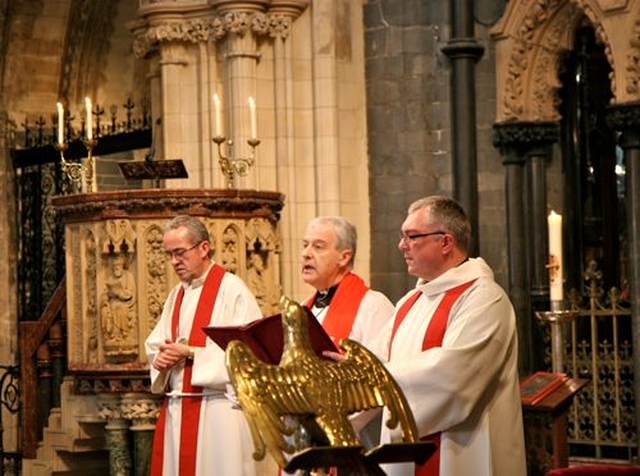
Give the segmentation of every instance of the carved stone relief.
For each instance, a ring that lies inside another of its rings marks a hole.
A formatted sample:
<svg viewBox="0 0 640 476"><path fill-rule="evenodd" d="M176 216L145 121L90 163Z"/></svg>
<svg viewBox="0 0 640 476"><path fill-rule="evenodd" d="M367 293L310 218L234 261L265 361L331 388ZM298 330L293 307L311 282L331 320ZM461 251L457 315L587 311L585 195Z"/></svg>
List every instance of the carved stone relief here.
<svg viewBox="0 0 640 476"><path fill-rule="evenodd" d="M105 355L108 360L125 360L129 357L137 355L137 340L136 317L137 295L135 277L130 269L131 261L130 254L126 253L110 254L105 257L107 263L104 267L105 274L104 285L100 298L100 315Z"/></svg>
<svg viewBox="0 0 640 476"><path fill-rule="evenodd" d="M100 249L102 261L101 266L102 275L101 280L99 299L99 309L102 351L107 362L122 362L134 359L138 356L137 301L137 294L135 273L132 267L136 253L136 238L135 231L129 220L108 220L103 223Z"/></svg>
<svg viewBox="0 0 640 476"><path fill-rule="evenodd" d="M597 0L597 3L600 9L605 12L609 11L625 9L629 3L629 0Z"/></svg>
<svg viewBox="0 0 640 476"><path fill-rule="evenodd" d="M240 235L237 227L233 225L228 225L222 233L219 263L228 271L234 274L238 274L239 260L238 250L241 249L239 245Z"/></svg>
<svg viewBox="0 0 640 476"><path fill-rule="evenodd" d="M86 355L89 363L96 363L99 359L99 351L98 344L99 340L98 331L98 322L96 296L97 296L97 285L96 278L97 274L96 241L95 235L92 229L88 228L83 230L84 238L83 243L86 260L84 268L84 294L86 302L85 309L87 338L86 343Z"/></svg>
<svg viewBox="0 0 640 476"><path fill-rule="evenodd" d="M559 119L557 90L559 86L558 73L563 52L573 47L573 36L581 18L586 17L593 26L598 40L603 44L605 56L611 66L610 85L613 94L612 103L623 103L637 101L640 97L640 19L636 1L626 0L518 0L509 3L503 19L492 32L495 39L498 93L497 114L498 122L518 121L546 121Z"/></svg>
<svg viewBox="0 0 640 476"><path fill-rule="evenodd" d="M142 241L144 248L144 263L146 263L146 272L143 281L146 281L146 292L140 294L146 300L145 304L146 312L148 316L146 329L144 329L144 334L148 335L156 325L161 315L167 287L167 281L166 277L167 267L163 246L163 234L160 226L153 224L145 230Z"/></svg>
<svg viewBox="0 0 640 476"><path fill-rule="evenodd" d="M197 44L220 40L230 33L241 37L251 32L258 36L267 36L271 38L286 39L290 33L292 22L291 16L278 13L274 14L266 14L262 12L234 12L230 11L220 15L213 16L209 18L162 20L151 25L147 25L144 21L136 23L133 29L134 34L133 53L138 58L144 58L155 52L159 44L168 44L173 42Z"/></svg>
<svg viewBox="0 0 640 476"><path fill-rule="evenodd" d="M277 276L274 276L274 266L272 262L280 252L280 241L276 231L270 223L263 219L252 219L248 224L246 234L247 274L246 278L247 284L254 294L262 310L267 314L273 314L277 312L279 300L282 293L281 287L278 285Z"/></svg>

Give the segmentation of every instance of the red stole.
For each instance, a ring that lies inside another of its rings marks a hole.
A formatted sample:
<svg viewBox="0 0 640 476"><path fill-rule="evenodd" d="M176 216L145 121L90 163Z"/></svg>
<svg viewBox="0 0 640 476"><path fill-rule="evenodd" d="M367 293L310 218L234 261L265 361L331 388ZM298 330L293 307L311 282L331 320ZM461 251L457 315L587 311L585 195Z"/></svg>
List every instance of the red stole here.
<svg viewBox="0 0 640 476"><path fill-rule="evenodd" d="M179 457L179 468L178 475L183 476L190 476L195 475L197 448L198 427L202 397L182 397L181 408L181 427ZM206 335L201 329L210 323L211 315L225 271L221 266L214 264L206 277L198 303L187 345L201 347L205 347ZM163 464L164 442L168 398L165 399L156 424L152 454L150 476L161 476L163 472ZM202 387L191 385L193 361L187 358L184 363L183 393L202 393ZM181 305L184 294L184 289L182 285L178 291L174 305L171 324L172 342L176 340Z"/></svg>
<svg viewBox="0 0 640 476"><path fill-rule="evenodd" d="M328 308L327 314L323 321L322 326L337 346L341 339L349 337L360 305L362 300L369 289L361 278L355 274L350 272L343 279L339 284ZM310 307L315 299L315 294L304 304Z"/></svg>
<svg viewBox="0 0 640 476"><path fill-rule="evenodd" d="M435 347L441 347L448 321L451 309L457 300L476 280L471 281L447 290L438 306L434 312L424 337L422 347L422 351ZM435 453L422 465L416 465L415 472L415 476L439 476L440 448L440 433L436 433L420 439L422 440L435 442L437 448ZM397 313L392 332L391 344L396 332L409 310L422 294L421 291L418 291L404 302Z"/></svg>

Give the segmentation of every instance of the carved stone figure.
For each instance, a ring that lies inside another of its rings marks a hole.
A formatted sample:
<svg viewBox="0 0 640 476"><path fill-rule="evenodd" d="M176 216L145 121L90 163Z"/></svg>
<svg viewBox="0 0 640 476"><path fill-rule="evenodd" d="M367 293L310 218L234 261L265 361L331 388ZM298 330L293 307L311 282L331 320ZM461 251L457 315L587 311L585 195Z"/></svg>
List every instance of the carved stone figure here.
<svg viewBox="0 0 640 476"><path fill-rule="evenodd" d="M126 255L117 254L109 257L109 274L106 279L103 292L101 297L100 314L104 345L107 355L118 356L129 355L134 352L137 344L137 339L135 328L136 287L134 275L128 268L128 260Z"/></svg>

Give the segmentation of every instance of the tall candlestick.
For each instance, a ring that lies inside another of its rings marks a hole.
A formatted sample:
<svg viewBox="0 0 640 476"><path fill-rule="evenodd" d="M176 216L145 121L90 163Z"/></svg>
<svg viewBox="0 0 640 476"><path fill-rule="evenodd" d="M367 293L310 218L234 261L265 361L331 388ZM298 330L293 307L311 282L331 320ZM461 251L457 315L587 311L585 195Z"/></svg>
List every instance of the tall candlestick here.
<svg viewBox="0 0 640 476"><path fill-rule="evenodd" d="M86 134L86 138L90 141L93 137L92 114L92 103L90 97L85 97L86 115L86 128L87 126Z"/></svg>
<svg viewBox="0 0 640 476"><path fill-rule="evenodd" d="M257 139L257 131L256 110L256 106L254 98L250 96L248 99L249 108L250 112L250 123L251 127L250 132L250 139Z"/></svg>
<svg viewBox="0 0 640 476"><path fill-rule="evenodd" d="M213 99L214 103L215 115L215 136L220 137L222 136L222 119L221 102L219 96L216 94L214 94Z"/></svg>
<svg viewBox="0 0 640 476"><path fill-rule="evenodd" d="M64 141L64 110L63 105L59 102L57 102L56 107L57 105L58 121L58 143L63 145Z"/></svg>
<svg viewBox="0 0 640 476"><path fill-rule="evenodd" d="M550 288L550 295L551 301L563 301L563 276L562 223L562 216L552 211L548 217L549 251Z"/></svg>

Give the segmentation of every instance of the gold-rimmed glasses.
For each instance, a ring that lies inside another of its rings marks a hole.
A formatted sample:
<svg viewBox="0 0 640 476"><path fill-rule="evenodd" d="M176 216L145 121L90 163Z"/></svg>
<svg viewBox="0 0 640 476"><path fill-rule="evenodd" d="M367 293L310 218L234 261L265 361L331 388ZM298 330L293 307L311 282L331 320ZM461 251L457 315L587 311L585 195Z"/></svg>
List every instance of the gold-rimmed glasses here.
<svg viewBox="0 0 640 476"><path fill-rule="evenodd" d="M184 255L188 252L194 249L199 246L202 242L202 240L194 245L188 248L178 248L171 250L165 250L165 256L169 259L183 259Z"/></svg>

